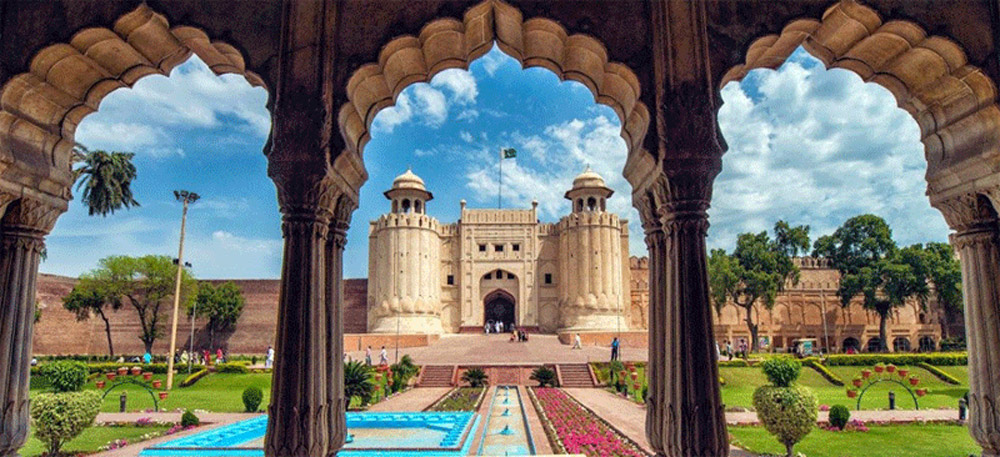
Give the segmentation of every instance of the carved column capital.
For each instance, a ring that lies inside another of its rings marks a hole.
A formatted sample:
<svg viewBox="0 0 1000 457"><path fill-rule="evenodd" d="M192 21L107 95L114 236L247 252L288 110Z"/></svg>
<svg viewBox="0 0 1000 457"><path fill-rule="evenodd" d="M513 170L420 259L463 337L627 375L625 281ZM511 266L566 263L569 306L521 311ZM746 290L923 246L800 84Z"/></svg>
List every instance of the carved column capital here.
<svg viewBox="0 0 1000 457"><path fill-rule="evenodd" d="M707 211L710 205L713 180L718 171L711 161L701 161L699 167L679 167L662 173L650 182L646 188L634 195L634 204L639 211L643 227L647 236L659 231L692 230L702 235L706 235L709 224Z"/></svg>
<svg viewBox="0 0 1000 457"><path fill-rule="evenodd" d="M44 238L53 228L58 218L65 209L53 206L48 203L29 198L11 199L9 194L0 193L0 209L7 205L6 212L3 216L0 238L5 246L12 245L41 254L44 248Z"/></svg>
<svg viewBox="0 0 1000 457"><path fill-rule="evenodd" d="M956 231L957 236L961 236L985 230L992 231L997 221L996 211L994 206L1000 196L1000 188L989 191L964 193L946 199L932 200L932 205L941 212L950 228Z"/></svg>
<svg viewBox="0 0 1000 457"><path fill-rule="evenodd" d="M337 249L343 250L347 242L347 232L349 229L352 216L358 205L350 196L343 194L338 199L333 211L330 229L329 238Z"/></svg>

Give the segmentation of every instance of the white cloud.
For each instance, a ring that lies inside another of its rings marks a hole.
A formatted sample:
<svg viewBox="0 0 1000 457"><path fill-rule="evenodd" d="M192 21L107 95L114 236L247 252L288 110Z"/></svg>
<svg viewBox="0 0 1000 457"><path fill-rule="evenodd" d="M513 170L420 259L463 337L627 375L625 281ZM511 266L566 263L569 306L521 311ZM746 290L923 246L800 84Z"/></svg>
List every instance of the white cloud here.
<svg viewBox="0 0 1000 457"><path fill-rule="evenodd" d="M463 109L456 117L457 120L471 122L478 118L479 114L478 110L469 108L471 109Z"/></svg>
<svg viewBox="0 0 1000 457"><path fill-rule="evenodd" d="M448 69L436 75L431 82L431 86L437 88L444 88L452 93L451 102L458 104L466 104L475 103L478 93L476 81L470 72L459 69Z"/></svg>
<svg viewBox="0 0 1000 457"><path fill-rule="evenodd" d="M505 55L498 47L494 46L488 53L476 61L482 63L483 68L490 77L493 77L499 68L512 60L509 56Z"/></svg>
<svg viewBox="0 0 1000 457"><path fill-rule="evenodd" d="M906 112L896 107L895 99L888 91L874 84L866 84L854 74L844 70L826 71L823 66L800 50L777 71L756 70L741 84L728 84L722 92L725 103L720 111L719 124L730 149L723 158L723 171L715 181L709 237L710 247L732 249L738 232L769 230L776 220L784 219L794 224L810 224L813 238L831 232L849 217L868 212L883 216L894 230L894 238L901 244L945 239L948 231L941 215L930 206L925 196L925 163L917 125Z"/></svg>
<svg viewBox="0 0 1000 457"><path fill-rule="evenodd" d="M460 131L460 136L462 140L468 143L473 143L474 139L472 135L467 131Z"/></svg>

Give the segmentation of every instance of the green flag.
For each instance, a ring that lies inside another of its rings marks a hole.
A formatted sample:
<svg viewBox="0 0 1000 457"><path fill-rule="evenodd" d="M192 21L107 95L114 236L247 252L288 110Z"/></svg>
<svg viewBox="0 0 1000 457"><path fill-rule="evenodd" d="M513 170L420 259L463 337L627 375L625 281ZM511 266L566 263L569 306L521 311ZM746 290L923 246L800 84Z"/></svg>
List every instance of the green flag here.
<svg viewBox="0 0 1000 457"><path fill-rule="evenodd" d="M516 150L512 148L506 148L501 150L503 159L512 158L516 158Z"/></svg>

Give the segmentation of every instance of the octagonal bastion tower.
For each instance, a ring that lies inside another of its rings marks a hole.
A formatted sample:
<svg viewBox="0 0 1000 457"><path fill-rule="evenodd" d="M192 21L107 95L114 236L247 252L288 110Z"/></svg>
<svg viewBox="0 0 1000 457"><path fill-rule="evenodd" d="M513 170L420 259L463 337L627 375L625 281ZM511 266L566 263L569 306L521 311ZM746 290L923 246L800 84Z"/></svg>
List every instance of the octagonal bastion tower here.
<svg viewBox="0 0 1000 457"><path fill-rule="evenodd" d="M440 241L438 221L426 214L426 205L434 196L426 190L423 180L409 170L395 178L391 188L383 193L392 205L390 211L370 223L369 238L368 329L374 333L417 333L442 334L440 294Z"/></svg>

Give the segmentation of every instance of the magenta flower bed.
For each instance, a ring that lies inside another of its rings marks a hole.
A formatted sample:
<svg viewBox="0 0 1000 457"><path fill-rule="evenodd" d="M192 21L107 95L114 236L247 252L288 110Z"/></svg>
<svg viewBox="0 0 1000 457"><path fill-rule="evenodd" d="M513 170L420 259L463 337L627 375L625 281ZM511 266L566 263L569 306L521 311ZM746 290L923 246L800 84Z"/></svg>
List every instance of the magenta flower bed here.
<svg viewBox="0 0 1000 457"><path fill-rule="evenodd" d="M534 388L534 392L545 418L558 438L567 453L599 457L611 456L622 457L645 457L643 453L587 410L582 407L561 390L554 388Z"/></svg>

